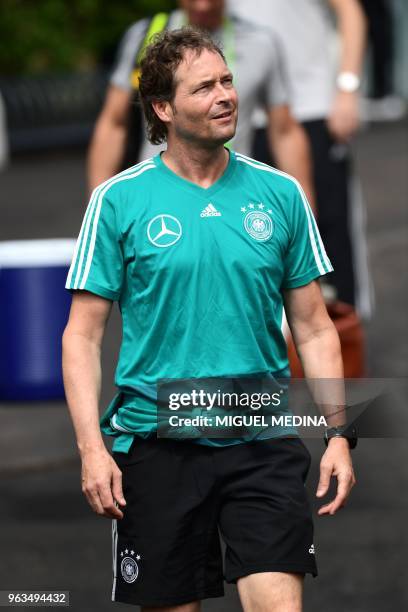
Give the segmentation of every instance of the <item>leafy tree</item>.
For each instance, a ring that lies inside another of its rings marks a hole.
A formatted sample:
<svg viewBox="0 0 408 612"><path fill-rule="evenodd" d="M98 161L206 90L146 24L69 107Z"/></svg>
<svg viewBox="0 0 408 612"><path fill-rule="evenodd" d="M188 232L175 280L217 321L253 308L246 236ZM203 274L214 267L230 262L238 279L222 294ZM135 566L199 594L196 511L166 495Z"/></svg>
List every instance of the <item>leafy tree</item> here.
<svg viewBox="0 0 408 612"><path fill-rule="evenodd" d="M176 0L0 0L0 71L1 75L33 74L90 69L101 63L110 63L118 43L124 31L132 22L143 17L175 8Z"/></svg>

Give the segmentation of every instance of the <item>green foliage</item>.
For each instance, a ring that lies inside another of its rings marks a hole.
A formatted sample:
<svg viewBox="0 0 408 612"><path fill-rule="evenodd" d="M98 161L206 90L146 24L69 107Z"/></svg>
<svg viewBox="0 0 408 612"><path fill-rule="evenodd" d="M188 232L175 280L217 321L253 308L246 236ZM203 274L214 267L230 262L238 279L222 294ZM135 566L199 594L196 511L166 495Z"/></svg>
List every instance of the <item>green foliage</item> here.
<svg viewBox="0 0 408 612"><path fill-rule="evenodd" d="M30 74L54 71L86 70L104 61L109 60L126 28L136 20L161 11L169 11L176 7L176 0L0 0L0 71L1 75Z"/></svg>

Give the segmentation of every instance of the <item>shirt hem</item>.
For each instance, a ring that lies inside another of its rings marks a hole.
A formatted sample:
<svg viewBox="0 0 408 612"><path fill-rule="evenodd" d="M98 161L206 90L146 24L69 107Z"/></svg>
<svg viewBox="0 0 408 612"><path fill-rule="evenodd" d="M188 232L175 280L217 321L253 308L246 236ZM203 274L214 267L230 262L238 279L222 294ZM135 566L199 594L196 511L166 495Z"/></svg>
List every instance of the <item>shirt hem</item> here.
<svg viewBox="0 0 408 612"><path fill-rule="evenodd" d="M312 272L307 273L297 277L287 282L282 285L282 289L289 289L299 287L307 284L312 281L325 275L333 271L333 268L329 269L329 270L322 273L320 271L316 270Z"/></svg>
<svg viewBox="0 0 408 612"><path fill-rule="evenodd" d="M87 281L86 286L79 288L78 286L77 288L70 286L66 286L65 288L72 293L75 291L88 291L95 294L110 300L118 300L120 296L120 292L115 292L111 290L101 286L93 282Z"/></svg>

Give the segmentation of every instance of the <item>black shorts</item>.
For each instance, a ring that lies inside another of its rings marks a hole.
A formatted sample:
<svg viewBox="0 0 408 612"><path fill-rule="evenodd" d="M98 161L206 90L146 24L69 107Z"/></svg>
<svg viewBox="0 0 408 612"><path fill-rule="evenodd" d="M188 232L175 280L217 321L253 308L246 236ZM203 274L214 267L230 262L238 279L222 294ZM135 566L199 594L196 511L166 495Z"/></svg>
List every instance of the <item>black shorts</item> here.
<svg viewBox="0 0 408 612"><path fill-rule="evenodd" d="M218 448L199 445L189 441L151 438L146 440L136 437L128 454L112 453L122 472L124 495L127 502L123 519L112 522L113 548L113 579L112 600L145 606L177 605L206 598L224 596L223 579L232 584L239 578L253 573L274 571L317 575L313 541L313 522L304 484L310 467L310 453L299 438L271 439ZM219 530L226 546L224 572L220 543Z"/></svg>

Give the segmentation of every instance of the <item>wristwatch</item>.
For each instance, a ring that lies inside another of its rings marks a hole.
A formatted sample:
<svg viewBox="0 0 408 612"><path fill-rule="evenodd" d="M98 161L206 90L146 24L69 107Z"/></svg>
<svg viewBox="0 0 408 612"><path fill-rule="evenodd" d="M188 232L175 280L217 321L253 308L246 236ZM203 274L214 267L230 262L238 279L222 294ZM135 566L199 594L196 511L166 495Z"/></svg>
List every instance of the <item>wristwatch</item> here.
<svg viewBox="0 0 408 612"><path fill-rule="evenodd" d="M360 79L358 75L352 72L340 72L337 77L336 82L337 87L340 91L348 93L354 93L359 89L360 85Z"/></svg>
<svg viewBox="0 0 408 612"><path fill-rule="evenodd" d="M347 439L349 444L349 449L354 449L357 445L358 438L356 428L349 425L343 425L326 429L324 436L324 441L327 447L330 439L336 437L342 437Z"/></svg>

